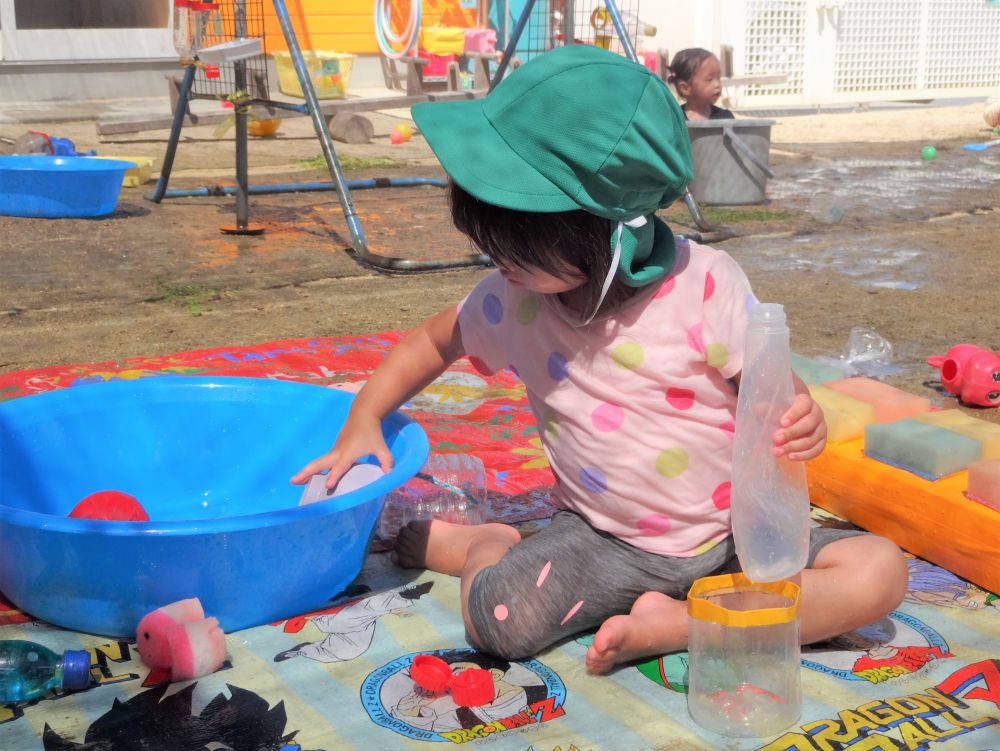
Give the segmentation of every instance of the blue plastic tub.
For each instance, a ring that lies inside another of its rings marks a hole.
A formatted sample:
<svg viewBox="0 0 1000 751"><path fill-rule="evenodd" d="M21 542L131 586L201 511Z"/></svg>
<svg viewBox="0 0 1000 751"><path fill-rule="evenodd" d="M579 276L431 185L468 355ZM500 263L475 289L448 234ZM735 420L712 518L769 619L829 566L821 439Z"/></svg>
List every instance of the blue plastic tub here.
<svg viewBox="0 0 1000 751"><path fill-rule="evenodd" d="M421 427L397 412L383 422L383 431L394 458L395 468L371 484L332 499L299 507L303 487L290 485L287 479L309 460L328 450L354 396L343 391L300 383L250 378L162 376L77 386L0 403L0 590L17 606L36 617L70 629L107 636L133 636L139 619L153 608L196 595L227 632L278 620L320 607L357 577L386 493L413 477L426 460L429 445ZM117 490L136 497L149 515L150 522L100 521L66 516L83 497L100 490Z"/></svg>
<svg viewBox="0 0 1000 751"><path fill-rule="evenodd" d="M0 156L0 215L53 218L78 217L100 217L112 213L116 208L125 172L136 165L132 162L110 159L29 155Z"/></svg>

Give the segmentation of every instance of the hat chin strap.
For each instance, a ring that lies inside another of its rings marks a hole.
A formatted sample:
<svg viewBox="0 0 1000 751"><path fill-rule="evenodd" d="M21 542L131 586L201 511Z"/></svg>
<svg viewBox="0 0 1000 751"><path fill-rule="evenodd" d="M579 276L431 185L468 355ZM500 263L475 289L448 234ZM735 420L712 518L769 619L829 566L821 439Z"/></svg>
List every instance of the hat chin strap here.
<svg viewBox="0 0 1000 751"><path fill-rule="evenodd" d="M622 235L625 225L635 229L647 225L647 220L645 216L641 215L625 222L619 221L617 224L615 245L609 270L604 281L599 298L592 312L586 320L576 325L580 327L587 325L593 320L600 308L615 278L619 267L622 247Z"/></svg>

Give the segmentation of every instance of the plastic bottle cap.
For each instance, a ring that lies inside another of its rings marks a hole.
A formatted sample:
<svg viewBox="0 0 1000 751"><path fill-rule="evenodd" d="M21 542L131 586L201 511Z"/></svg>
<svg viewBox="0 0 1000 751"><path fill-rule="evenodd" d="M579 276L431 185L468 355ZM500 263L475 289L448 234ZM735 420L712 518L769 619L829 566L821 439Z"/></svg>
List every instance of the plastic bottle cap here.
<svg viewBox="0 0 1000 751"><path fill-rule="evenodd" d="M486 705L494 700L496 692L492 673L488 670L477 668L472 668L462 671L451 680L450 688L453 701L459 706L468 707L473 707Z"/></svg>
<svg viewBox="0 0 1000 751"><path fill-rule="evenodd" d="M81 650L69 650L64 653L63 660L63 671L62 688L74 690L88 688L91 679L90 672L91 661L89 652Z"/></svg>
<svg viewBox="0 0 1000 751"><path fill-rule="evenodd" d="M417 685L426 690L436 693L444 691L448 686L452 677L450 665L442 659L432 655L422 654L414 657L410 670L410 676Z"/></svg>
<svg viewBox="0 0 1000 751"><path fill-rule="evenodd" d="M786 315L784 311L783 305L772 303L757 303L750 306L748 313L748 319L751 324L755 323L769 325L783 325L786 321Z"/></svg>

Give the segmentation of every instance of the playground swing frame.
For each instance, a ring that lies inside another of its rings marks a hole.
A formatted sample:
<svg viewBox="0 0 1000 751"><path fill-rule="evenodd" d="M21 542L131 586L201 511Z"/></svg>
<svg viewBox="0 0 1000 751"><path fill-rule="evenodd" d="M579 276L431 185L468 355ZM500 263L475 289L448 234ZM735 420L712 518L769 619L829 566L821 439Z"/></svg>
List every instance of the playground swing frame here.
<svg viewBox="0 0 1000 751"><path fill-rule="evenodd" d="M408 187L424 185L447 188L448 182L435 178L378 178L362 180L346 180L284 0L271 0L283 34L305 100L305 104L252 100L274 108L300 112L309 115L333 182L287 183L249 186L247 143L247 108L242 106L234 107L236 162L236 186L217 188L167 189L181 132L191 96L197 64L188 65L179 86L167 148L157 185L145 198L157 204L166 198L221 195L234 195L236 199L236 226L222 230L234 234L258 234L262 231L249 224L249 195L333 190L337 195L351 238L351 246L359 263L384 271L406 273L493 265L486 254L473 254L466 258L417 260L374 253L370 249L350 191L388 187ZM508 40L490 87L491 91L503 78L536 2L529 0L523 9ZM615 0L604 0L621 45L629 59L636 61L637 57L624 25ZM703 219L693 196L686 189L684 199L699 229L710 231L715 229ZM246 88L246 68L244 60L234 60L234 83L238 91ZM242 14L236 13L237 27ZM234 0L239 7L243 0Z"/></svg>

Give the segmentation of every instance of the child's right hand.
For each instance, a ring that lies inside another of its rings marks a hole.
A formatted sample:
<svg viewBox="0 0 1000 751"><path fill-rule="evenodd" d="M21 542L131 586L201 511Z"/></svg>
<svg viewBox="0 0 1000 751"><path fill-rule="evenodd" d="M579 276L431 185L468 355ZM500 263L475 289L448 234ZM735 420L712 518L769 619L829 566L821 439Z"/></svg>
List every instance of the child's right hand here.
<svg viewBox="0 0 1000 751"><path fill-rule="evenodd" d="M325 485L328 490L333 488L348 469L361 457L373 455L377 458L383 472L389 472L393 466L393 457L383 437L380 420L373 417L359 416L352 413L348 417L333 447L330 451L306 464L300 471L291 478L292 484L304 484L315 474L328 469Z"/></svg>

